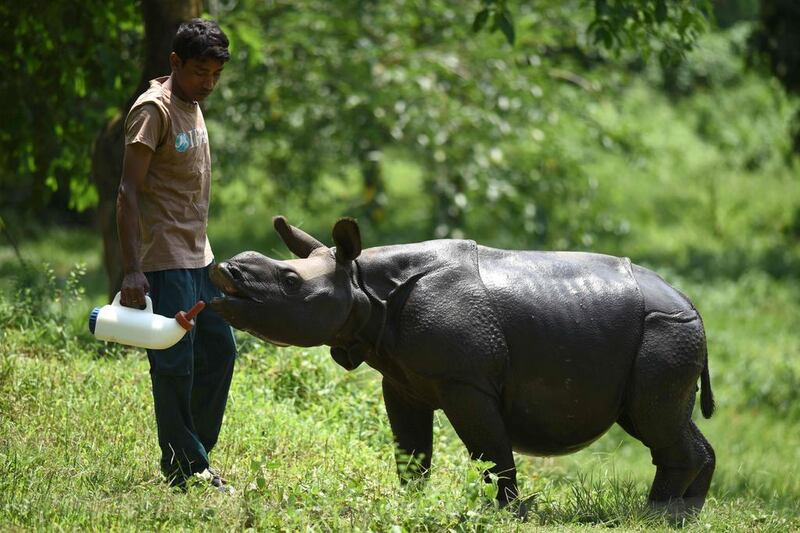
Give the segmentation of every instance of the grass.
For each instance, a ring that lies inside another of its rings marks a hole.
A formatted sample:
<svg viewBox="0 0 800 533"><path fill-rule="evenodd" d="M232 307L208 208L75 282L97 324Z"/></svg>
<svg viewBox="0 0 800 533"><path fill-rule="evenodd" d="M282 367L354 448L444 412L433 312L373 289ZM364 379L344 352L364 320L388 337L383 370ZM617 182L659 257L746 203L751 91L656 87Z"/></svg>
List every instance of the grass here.
<svg viewBox="0 0 800 533"><path fill-rule="evenodd" d="M401 490L394 472L391 435L382 404L378 373L364 367L348 374L331 361L325 349L273 348L244 335L239 337L241 351L220 444L211 457L239 490L230 498L198 486L181 495L160 483L147 362L142 351L98 344L81 331L82 321L67 319L72 314L83 317L89 304L84 297L61 294L72 306L57 304L24 327L4 327L0 359L0 478L0 524L13 529L211 529L430 530L589 530L598 526L632 530L668 530L671 526L660 518L648 515L643 506L653 473L648 450L616 427L585 451L559 458L517 457L522 493L534 503L527 522L516 520L510 513L493 509L475 468L445 417L436 416L434 470L429 485L420 489ZM792 318L800 315L800 288L761 275L741 282L722 280L706 285L683 280L680 285L700 301L710 335L712 379L720 408L712 419L698 422L717 451L718 467L707 506L699 519L686 525L684 530L785 531L800 528L796 507L800 494L800 425L794 399L798 389L781 382L781 376L759 381L750 375L765 377L800 344ZM68 335L55 334L52 320L64 322ZM8 323L9 301L4 298L0 314ZM735 305L747 296L752 307Z"/></svg>

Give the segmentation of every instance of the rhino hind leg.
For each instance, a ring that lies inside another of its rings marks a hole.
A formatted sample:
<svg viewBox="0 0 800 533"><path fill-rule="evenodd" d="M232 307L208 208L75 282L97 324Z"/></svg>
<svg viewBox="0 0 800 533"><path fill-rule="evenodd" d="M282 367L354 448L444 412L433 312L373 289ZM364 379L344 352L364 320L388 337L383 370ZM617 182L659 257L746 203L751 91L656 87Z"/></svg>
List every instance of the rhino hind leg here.
<svg viewBox="0 0 800 533"><path fill-rule="evenodd" d="M651 448L651 454L657 469L648 500L652 507L659 510L665 510L677 520L698 513L703 507L715 466L715 456L712 448L693 421L689 421L679 439L670 446L655 449Z"/></svg>
<svg viewBox="0 0 800 533"><path fill-rule="evenodd" d="M705 453L698 451L698 455L702 456L703 462L703 467L684 493L683 498L687 505L687 511L694 512L699 512L704 505L706 496L708 492L715 468L716 459L714 450L693 422L690 422L690 426L695 433L694 440L702 444Z"/></svg>
<svg viewBox="0 0 800 533"><path fill-rule="evenodd" d="M642 344L635 363L626 400L618 422L626 431L650 448L653 463L657 469L648 498L651 507L665 511L674 518L679 520L699 512L703 507L715 466L715 457L713 449L692 420L691 416L695 401L698 379L705 364L705 339L702 322L696 312L673 315L652 312L646 319Z"/></svg>

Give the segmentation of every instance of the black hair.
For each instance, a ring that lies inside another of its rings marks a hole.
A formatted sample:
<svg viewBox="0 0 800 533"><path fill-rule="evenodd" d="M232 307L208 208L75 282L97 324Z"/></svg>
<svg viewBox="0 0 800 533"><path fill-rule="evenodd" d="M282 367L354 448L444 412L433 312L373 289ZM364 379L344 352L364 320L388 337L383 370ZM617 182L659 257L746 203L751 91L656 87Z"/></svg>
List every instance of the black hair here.
<svg viewBox="0 0 800 533"><path fill-rule="evenodd" d="M173 50L184 63L193 58L212 58L224 62L230 59L228 48L229 42L227 37L214 20L194 19L180 24L173 41Z"/></svg>

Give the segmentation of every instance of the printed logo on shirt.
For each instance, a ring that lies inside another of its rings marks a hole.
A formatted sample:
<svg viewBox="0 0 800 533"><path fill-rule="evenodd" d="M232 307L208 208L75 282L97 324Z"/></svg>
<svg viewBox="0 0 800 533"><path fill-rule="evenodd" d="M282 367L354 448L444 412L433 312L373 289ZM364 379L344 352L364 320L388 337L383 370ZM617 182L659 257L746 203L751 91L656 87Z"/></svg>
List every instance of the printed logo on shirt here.
<svg viewBox="0 0 800 533"><path fill-rule="evenodd" d="M194 148L203 144L207 144L207 133L205 129L194 129L187 132L181 132L176 135L175 142L175 147L177 151L181 153L186 151L191 148Z"/></svg>

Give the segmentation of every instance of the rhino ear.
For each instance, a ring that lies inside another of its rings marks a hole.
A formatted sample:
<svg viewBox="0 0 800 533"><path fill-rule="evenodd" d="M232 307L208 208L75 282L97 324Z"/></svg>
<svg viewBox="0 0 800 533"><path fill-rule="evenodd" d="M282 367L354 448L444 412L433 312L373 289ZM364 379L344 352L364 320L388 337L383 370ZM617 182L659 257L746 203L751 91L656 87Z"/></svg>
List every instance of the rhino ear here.
<svg viewBox="0 0 800 533"><path fill-rule="evenodd" d="M333 227L333 238L336 245L336 261L343 264L348 264L359 256L362 248L360 232L357 222L352 218L340 218Z"/></svg>
<svg viewBox="0 0 800 533"><path fill-rule="evenodd" d="M313 250L324 246L323 244L303 231L289 224L284 216L275 216L273 219L273 226L286 245L292 253L301 258L307 258Z"/></svg>

